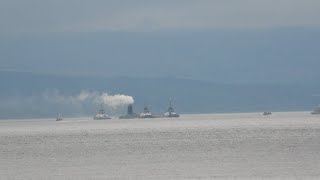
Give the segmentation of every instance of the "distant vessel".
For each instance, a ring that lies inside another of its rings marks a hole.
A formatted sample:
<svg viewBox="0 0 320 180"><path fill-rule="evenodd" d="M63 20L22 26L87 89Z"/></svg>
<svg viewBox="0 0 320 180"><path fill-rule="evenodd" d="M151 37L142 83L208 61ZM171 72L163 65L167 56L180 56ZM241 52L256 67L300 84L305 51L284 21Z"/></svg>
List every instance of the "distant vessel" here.
<svg viewBox="0 0 320 180"><path fill-rule="evenodd" d="M60 115L59 113L56 119L56 121L62 121L64 119L61 117L61 113Z"/></svg>
<svg viewBox="0 0 320 180"><path fill-rule="evenodd" d="M311 114L316 115L316 114L320 114L320 105L314 109L311 113Z"/></svg>
<svg viewBox="0 0 320 180"><path fill-rule="evenodd" d="M272 115L272 113L270 112L263 112L264 117L265 116Z"/></svg>
<svg viewBox="0 0 320 180"><path fill-rule="evenodd" d="M127 114L123 116L118 117L120 118L118 119L132 119L139 118L139 115L133 112L133 105L131 104L128 105Z"/></svg>
<svg viewBox="0 0 320 180"><path fill-rule="evenodd" d="M144 112L140 114L139 118L155 118L155 116L150 112L148 107L146 105L144 108Z"/></svg>
<svg viewBox="0 0 320 180"><path fill-rule="evenodd" d="M172 102L170 98L170 101L169 106L167 112L163 115L166 117L171 118L175 117L176 118L180 116L180 115L175 112L172 106Z"/></svg>
<svg viewBox="0 0 320 180"><path fill-rule="evenodd" d="M101 103L101 108L100 109L97 113L93 118L95 120L101 120L110 119L112 118L108 116L105 112L103 108L103 106Z"/></svg>

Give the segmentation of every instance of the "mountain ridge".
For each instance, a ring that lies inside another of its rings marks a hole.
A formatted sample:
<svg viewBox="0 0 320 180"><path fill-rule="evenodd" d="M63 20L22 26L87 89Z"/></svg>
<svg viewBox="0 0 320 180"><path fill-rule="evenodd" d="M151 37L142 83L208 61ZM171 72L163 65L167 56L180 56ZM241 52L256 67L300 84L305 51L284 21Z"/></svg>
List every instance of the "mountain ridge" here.
<svg viewBox="0 0 320 180"><path fill-rule="evenodd" d="M320 99L315 96L320 88L320 85L307 83L303 84L225 84L169 77L149 78L117 77L108 78L96 77L61 76L37 74L25 72L16 72L0 71L0 80L2 87L0 90L0 97L2 101L0 104L0 118L13 118L20 117L24 115L28 117L49 117L53 116L58 112L67 116L73 116L78 114L85 115L92 115L96 107L88 107L80 109L73 107L66 107L62 108L55 104L47 104L41 101L41 97L46 93L57 92L62 95L67 96L72 96L84 91L106 92L109 94L124 94L133 96L135 102L134 106L136 112L140 113L145 104L151 106L152 110L156 112L164 112L167 107L169 98L173 98L175 108L178 113L203 113L226 112L279 111L310 110L320 102ZM110 110L111 114L121 114L125 113L125 106L120 110Z"/></svg>

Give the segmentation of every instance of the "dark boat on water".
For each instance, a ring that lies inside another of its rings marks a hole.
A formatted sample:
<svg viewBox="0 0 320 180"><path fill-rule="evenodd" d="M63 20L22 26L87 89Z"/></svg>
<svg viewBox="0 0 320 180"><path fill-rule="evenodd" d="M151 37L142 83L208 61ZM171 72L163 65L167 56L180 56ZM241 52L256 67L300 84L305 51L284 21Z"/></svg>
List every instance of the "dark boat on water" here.
<svg viewBox="0 0 320 180"><path fill-rule="evenodd" d="M311 114L315 115L320 114L320 105L314 109L311 113Z"/></svg>
<svg viewBox="0 0 320 180"><path fill-rule="evenodd" d="M263 112L264 117L265 116L272 115L272 113L270 112Z"/></svg>
<svg viewBox="0 0 320 180"><path fill-rule="evenodd" d="M133 112L133 106L131 103L129 106L128 104L127 114L123 116L120 116L119 119L132 119L139 118L139 115Z"/></svg>

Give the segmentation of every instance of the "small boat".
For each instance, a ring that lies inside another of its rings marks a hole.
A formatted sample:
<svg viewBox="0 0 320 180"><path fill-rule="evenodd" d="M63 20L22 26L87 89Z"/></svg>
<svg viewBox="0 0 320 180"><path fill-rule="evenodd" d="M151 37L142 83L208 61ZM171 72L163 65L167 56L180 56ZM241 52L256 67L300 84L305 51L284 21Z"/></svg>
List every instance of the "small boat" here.
<svg viewBox="0 0 320 180"><path fill-rule="evenodd" d="M270 112L263 112L264 117L265 116L272 115L272 113Z"/></svg>
<svg viewBox="0 0 320 180"><path fill-rule="evenodd" d="M311 113L312 115L316 115L320 114L320 105L314 109Z"/></svg>
<svg viewBox="0 0 320 180"><path fill-rule="evenodd" d="M104 108L103 110L103 106L101 103L101 108L100 109L93 118L95 120L102 120L111 119L111 117L110 117L106 114Z"/></svg>
<svg viewBox="0 0 320 180"><path fill-rule="evenodd" d="M60 115L59 113L56 119L56 121L62 121L64 119L61 117L61 113Z"/></svg>

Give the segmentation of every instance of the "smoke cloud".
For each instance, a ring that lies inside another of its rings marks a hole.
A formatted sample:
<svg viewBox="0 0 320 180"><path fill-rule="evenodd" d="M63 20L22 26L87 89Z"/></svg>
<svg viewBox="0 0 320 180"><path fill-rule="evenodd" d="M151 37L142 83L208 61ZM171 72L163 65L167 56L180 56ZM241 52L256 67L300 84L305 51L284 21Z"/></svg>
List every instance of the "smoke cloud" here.
<svg viewBox="0 0 320 180"><path fill-rule="evenodd" d="M81 91L79 94L68 96L60 94L58 90L53 92L47 92L42 95L43 99L48 102L52 103L65 104L70 104L78 106L78 105L89 104L96 104L94 105L102 104L112 108L117 108L122 106L126 106L129 104L133 104L134 102L133 97L131 96L120 94L113 95L106 93L102 93L95 91Z"/></svg>
<svg viewBox="0 0 320 180"><path fill-rule="evenodd" d="M131 104L135 103L134 102L133 97L125 95L119 94L113 95L109 95L105 93L98 97L102 99L104 104L108 105L108 106L116 108L117 107L126 105Z"/></svg>
<svg viewBox="0 0 320 180"><path fill-rule="evenodd" d="M61 113L62 115L67 116L92 116L100 106L102 104L109 114L115 114L122 113L124 107L129 104L133 104L134 100L132 96L121 94L111 94L104 92L93 91L89 91L83 90L78 93L69 95L63 94L57 90L49 90L39 94L28 96L16 96L1 98L2 100L0 103L0 118L39 117L51 117Z"/></svg>

